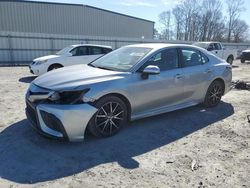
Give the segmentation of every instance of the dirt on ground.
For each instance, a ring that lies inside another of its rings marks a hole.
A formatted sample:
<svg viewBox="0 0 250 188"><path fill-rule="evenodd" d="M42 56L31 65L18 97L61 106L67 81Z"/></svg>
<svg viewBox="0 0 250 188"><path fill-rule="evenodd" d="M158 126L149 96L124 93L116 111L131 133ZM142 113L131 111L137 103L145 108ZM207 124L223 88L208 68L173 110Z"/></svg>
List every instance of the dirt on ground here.
<svg viewBox="0 0 250 188"><path fill-rule="evenodd" d="M84 142L78 143L71 143L47 139L41 136L31 129L25 115L25 93L29 84L35 77L30 74L27 67L0 67L0 183L0 187L134 187L238 187L250 187L250 125L247 120L247 115L250 115L250 91L234 89L224 96L221 103L217 107L205 109L201 106L196 106L157 116L136 121L123 128L120 133L112 137L104 139L98 139L88 135ZM250 81L250 63L242 64L235 60L233 68L233 80L241 79Z"/></svg>

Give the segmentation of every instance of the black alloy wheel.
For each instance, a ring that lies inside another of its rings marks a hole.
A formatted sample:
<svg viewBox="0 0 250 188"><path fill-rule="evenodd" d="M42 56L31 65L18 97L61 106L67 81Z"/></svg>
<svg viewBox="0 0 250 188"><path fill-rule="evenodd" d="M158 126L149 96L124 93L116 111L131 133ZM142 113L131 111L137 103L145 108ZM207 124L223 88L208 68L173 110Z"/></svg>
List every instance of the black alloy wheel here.
<svg viewBox="0 0 250 188"><path fill-rule="evenodd" d="M109 96L111 97L105 97L97 102L95 106L99 109L98 110L95 114L90 121L90 123L88 126L89 131L95 136L100 137L108 137L113 135L117 133L127 121L127 109L125 104L120 98L113 96Z"/></svg>
<svg viewBox="0 0 250 188"><path fill-rule="evenodd" d="M221 96L222 97L224 92L224 88L222 83L223 82L215 80L217 81L212 82L212 83L209 87L207 91L205 99L203 104L207 107L213 107L217 105L221 100Z"/></svg>

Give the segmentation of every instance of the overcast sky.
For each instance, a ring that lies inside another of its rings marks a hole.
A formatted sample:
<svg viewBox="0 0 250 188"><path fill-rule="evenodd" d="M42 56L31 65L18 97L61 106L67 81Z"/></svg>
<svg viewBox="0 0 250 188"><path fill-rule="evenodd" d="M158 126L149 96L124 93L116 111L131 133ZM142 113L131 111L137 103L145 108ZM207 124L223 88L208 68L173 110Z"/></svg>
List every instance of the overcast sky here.
<svg viewBox="0 0 250 188"><path fill-rule="evenodd" d="M156 27L158 27L158 15L163 11L170 10L177 4L182 0L34 0L37 1L51 2L70 3L83 4L97 7L129 15L149 20L153 21L156 23ZM245 2L245 6L244 6L246 10L242 13L241 18L241 19L245 20L248 24L250 27L250 0L244 0ZM224 6L224 15L226 15L226 9ZM226 2L226 0L222 1Z"/></svg>

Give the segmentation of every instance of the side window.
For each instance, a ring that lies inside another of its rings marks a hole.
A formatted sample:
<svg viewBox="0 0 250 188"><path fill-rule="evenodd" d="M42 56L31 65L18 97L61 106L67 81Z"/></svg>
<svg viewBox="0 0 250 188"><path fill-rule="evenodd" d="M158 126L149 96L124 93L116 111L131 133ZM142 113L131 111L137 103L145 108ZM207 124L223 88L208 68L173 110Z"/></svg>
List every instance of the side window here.
<svg viewBox="0 0 250 188"><path fill-rule="evenodd" d="M81 47L77 47L71 50L70 52L72 55L73 56L79 56L88 55L87 47L85 46L79 46Z"/></svg>
<svg viewBox="0 0 250 188"><path fill-rule="evenodd" d="M221 46L220 43L214 43L215 50L221 50Z"/></svg>
<svg viewBox="0 0 250 188"><path fill-rule="evenodd" d="M78 50L77 55L80 56L88 55L87 47L85 46L80 46L82 47L78 47Z"/></svg>
<svg viewBox="0 0 250 188"><path fill-rule="evenodd" d="M90 55L94 55L103 54L102 49L103 48L97 47L90 47Z"/></svg>
<svg viewBox="0 0 250 188"><path fill-rule="evenodd" d="M108 48L102 48L102 53L105 54L106 54L112 51L112 49Z"/></svg>
<svg viewBox="0 0 250 188"><path fill-rule="evenodd" d="M209 45L207 49L208 51L212 51L215 50L214 43L213 43L209 44Z"/></svg>
<svg viewBox="0 0 250 188"><path fill-rule="evenodd" d="M73 55L71 56L76 56L77 54L78 47L75 48L70 51L70 53Z"/></svg>
<svg viewBox="0 0 250 188"><path fill-rule="evenodd" d="M161 71L169 70L173 69L178 68L178 56L177 49L167 49L160 52L155 55L148 61L142 66L140 70L142 71L146 66L150 65L154 65L159 67Z"/></svg>
<svg viewBox="0 0 250 188"><path fill-rule="evenodd" d="M199 51L192 49L182 49L181 52L182 52L183 60L184 67L188 67L193 66L200 65L202 64L202 60L201 53Z"/></svg>

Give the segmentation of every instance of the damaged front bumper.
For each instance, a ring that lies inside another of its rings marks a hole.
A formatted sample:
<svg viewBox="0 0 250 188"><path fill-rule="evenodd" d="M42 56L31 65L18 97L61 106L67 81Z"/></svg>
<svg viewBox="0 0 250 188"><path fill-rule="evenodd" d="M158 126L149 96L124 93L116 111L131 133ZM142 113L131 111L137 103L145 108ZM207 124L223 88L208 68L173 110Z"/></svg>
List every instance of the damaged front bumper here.
<svg viewBox="0 0 250 188"><path fill-rule="evenodd" d="M96 108L87 103L81 104L68 105L52 104L37 104L30 102L26 97L26 115L31 124L37 131L46 136L54 138L72 141L83 141L85 132L88 123L97 110Z"/></svg>

